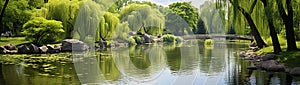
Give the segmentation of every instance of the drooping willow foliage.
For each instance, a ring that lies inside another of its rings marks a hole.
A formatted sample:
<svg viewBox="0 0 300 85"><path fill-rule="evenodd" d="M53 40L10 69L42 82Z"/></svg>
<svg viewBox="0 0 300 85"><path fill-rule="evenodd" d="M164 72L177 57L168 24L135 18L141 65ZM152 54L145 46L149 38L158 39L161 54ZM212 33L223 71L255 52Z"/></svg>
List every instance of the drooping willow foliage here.
<svg viewBox="0 0 300 85"><path fill-rule="evenodd" d="M121 9L119 18L121 19L121 22L123 22L127 21L131 30L136 32L142 30L146 33L148 34L155 35L161 34L165 25L165 19L163 14L157 9L153 8L150 6L146 4L131 4Z"/></svg>

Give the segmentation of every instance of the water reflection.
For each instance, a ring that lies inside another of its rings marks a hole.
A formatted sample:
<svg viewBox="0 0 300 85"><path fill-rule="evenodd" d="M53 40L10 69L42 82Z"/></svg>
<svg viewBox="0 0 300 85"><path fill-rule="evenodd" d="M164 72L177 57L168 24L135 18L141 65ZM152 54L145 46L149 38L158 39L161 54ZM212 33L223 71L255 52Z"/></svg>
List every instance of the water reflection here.
<svg viewBox="0 0 300 85"><path fill-rule="evenodd" d="M243 85L258 84L256 85L277 84L287 85L290 84L300 84L300 78L292 77L284 73L270 73L263 71L250 71L245 68L253 64L249 61L241 60L240 58L235 56L235 52L246 47L246 44L238 44L238 43L218 41L214 43L214 47L207 48L202 41L181 43L183 44L160 44L137 46L132 46L128 48L114 48L103 51L94 56L84 57L81 55L75 56L74 61L77 62L53 63L30 63L34 64L35 68L31 67L25 67L24 64L31 64L27 62L20 63L20 65L12 65L0 64L0 85L46 85L93 84L126 84L133 85L144 84L167 85L173 84L196 85L216 85L214 84L222 85L226 84L233 85L239 84ZM45 68L41 68L46 64L57 67L50 71L45 71Z"/></svg>

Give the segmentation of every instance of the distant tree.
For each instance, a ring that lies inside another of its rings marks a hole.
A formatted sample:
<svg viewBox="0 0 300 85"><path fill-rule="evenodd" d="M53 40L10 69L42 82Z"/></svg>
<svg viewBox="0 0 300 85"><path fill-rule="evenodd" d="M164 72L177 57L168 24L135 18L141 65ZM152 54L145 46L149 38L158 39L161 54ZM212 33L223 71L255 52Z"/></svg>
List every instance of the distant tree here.
<svg viewBox="0 0 300 85"><path fill-rule="evenodd" d="M201 19L203 18L199 18L197 24L198 30L197 28L196 34L206 34L207 33L207 29L203 20Z"/></svg>
<svg viewBox="0 0 300 85"><path fill-rule="evenodd" d="M165 25L165 19L163 14L156 8L154 8L146 4L130 4L128 5L122 9L121 10L119 18L121 19L121 22L125 22L127 21L132 32L133 31L139 31L144 32L148 34L155 35L161 34Z"/></svg>
<svg viewBox="0 0 300 85"><path fill-rule="evenodd" d="M104 16L102 17L100 22L99 25L99 29L97 31L97 35L98 39L95 40L103 40L105 41L111 39L114 33L115 29L118 25L119 23L119 19L117 14L109 13L111 12L106 12Z"/></svg>
<svg viewBox="0 0 300 85"><path fill-rule="evenodd" d="M25 35L27 39L31 41L35 44L42 45L40 44L52 43L57 41L61 39L61 37L60 37L65 31L63 29L62 22L53 20L46 20L45 18L39 17L37 17L32 20L29 21L23 25L24 32L20 32Z"/></svg>
<svg viewBox="0 0 300 85"><path fill-rule="evenodd" d="M177 3L173 3L169 5L169 9L178 15L182 18L188 23L189 27L188 29L191 29L186 31L191 31L195 33L196 33L197 29L197 24L199 16L198 11L199 10L195 7L191 5L191 2L175 2Z"/></svg>

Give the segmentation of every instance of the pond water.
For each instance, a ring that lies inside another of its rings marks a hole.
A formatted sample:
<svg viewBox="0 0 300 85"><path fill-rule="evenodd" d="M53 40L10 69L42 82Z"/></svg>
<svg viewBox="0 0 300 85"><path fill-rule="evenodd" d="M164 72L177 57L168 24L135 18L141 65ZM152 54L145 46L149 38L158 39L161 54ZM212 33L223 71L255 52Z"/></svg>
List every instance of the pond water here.
<svg viewBox="0 0 300 85"><path fill-rule="evenodd" d="M251 65L250 61L246 61L241 59L235 55L238 50L242 50L248 47L248 44L244 44L231 42L215 42L213 46L205 46L204 42L199 41L195 42L187 42L182 44L156 45L132 46L128 48L122 48L107 50L102 50L101 53L96 52L97 55L85 57L89 54L75 54L70 58L74 61L50 63L19 61L21 63L17 65L11 64L0 64L0 85L67 85L90 84L109 84L142 85L168 85L172 84L179 85L231 85L244 84L253 85L278 84L282 85L291 84L300 84L300 79L295 77L291 77L283 73L270 73L263 71L250 71L245 68Z"/></svg>

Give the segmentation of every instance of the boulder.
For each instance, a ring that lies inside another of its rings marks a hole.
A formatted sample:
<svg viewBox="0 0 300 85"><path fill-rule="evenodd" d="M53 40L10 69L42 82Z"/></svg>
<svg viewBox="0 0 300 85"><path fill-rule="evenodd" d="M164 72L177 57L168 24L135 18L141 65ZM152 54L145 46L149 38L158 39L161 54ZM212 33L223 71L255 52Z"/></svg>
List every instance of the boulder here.
<svg viewBox="0 0 300 85"><path fill-rule="evenodd" d="M12 44L8 44L3 47L7 49L5 50L17 50L17 48Z"/></svg>
<svg viewBox="0 0 300 85"><path fill-rule="evenodd" d="M89 49L89 46L85 43L76 39L66 39L62 41L62 44L61 51L84 51Z"/></svg>
<svg viewBox="0 0 300 85"><path fill-rule="evenodd" d="M46 46L43 46L39 47L40 52L43 53L47 53L48 51L48 47Z"/></svg>
<svg viewBox="0 0 300 85"><path fill-rule="evenodd" d="M133 36L137 34L136 32L132 32L132 31L127 34Z"/></svg>
<svg viewBox="0 0 300 85"><path fill-rule="evenodd" d="M37 45L31 44L30 43L29 49L30 53L40 53L40 51L39 47L35 46Z"/></svg>
<svg viewBox="0 0 300 85"><path fill-rule="evenodd" d="M5 47L1 46L0 47L0 54L5 54L7 51Z"/></svg>
<svg viewBox="0 0 300 85"><path fill-rule="evenodd" d="M263 55L262 54L261 59L264 61L276 59L277 55L275 54L265 54L267 55Z"/></svg>
<svg viewBox="0 0 300 85"><path fill-rule="evenodd" d="M290 74L293 76L300 76L300 67L296 67L294 68L290 71Z"/></svg>
<svg viewBox="0 0 300 85"><path fill-rule="evenodd" d="M267 61L262 61L261 64L261 68L267 71L279 72L280 71L285 71L285 69L284 65L278 62L278 61L273 60L269 60Z"/></svg>
<svg viewBox="0 0 300 85"><path fill-rule="evenodd" d="M251 42L250 45L250 47L257 47L257 43L255 42Z"/></svg>
<svg viewBox="0 0 300 85"><path fill-rule="evenodd" d="M17 52L21 54L25 54L29 53L29 51L26 45L22 45L18 47L18 51Z"/></svg>
<svg viewBox="0 0 300 85"><path fill-rule="evenodd" d="M145 44L146 43L150 43L154 42L154 37L150 36L152 35L144 34L143 36Z"/></svg>
<svg viewBox="0 0 300 85"><path fill-rule="evenodd" d="M60 46L56 46L56 44L54 49L51 45L47 45L46 47L48 48L47 53L59 53L60 51Z"/></svg>
<svg viewBox="0 0 300 85"><path fill-rule="evenodd" d="M7 52L5 53L10 54L17 54L19 52L16 50L7 50Z"/></svg>

